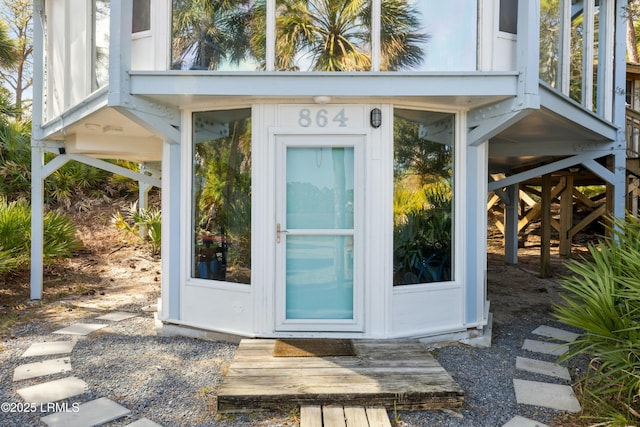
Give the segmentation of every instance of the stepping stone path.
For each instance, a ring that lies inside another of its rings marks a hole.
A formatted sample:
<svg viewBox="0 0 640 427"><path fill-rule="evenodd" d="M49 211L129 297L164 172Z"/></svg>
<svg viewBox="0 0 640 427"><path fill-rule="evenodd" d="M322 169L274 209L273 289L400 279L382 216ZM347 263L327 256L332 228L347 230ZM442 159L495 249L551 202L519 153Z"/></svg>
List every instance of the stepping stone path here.
<svg viewBox="0 0 640 427"><path fill-rule="evenodd" d="M26 359L41 356L55 356L57 357L30 363L26 363L15 368L13 378L14 382L64 373L72 373L71 354L79 336L86 336L109 325L106 323L77 323L53 332L53 334L71 337L71 340L50 341L33 344L20 356ZM118 403L106 397L102 397L76 406L71 410L58 412L42 417L41 421L50 427L88 427L105 423L130 415L131 411ZM35 385L20 388L17 392L25 402L42 405L53 404L58 401L81 395L89 390L86 382L74 376L70 376L61 379L45 381ZM105 322L118 322L138 316L138 314L123 312L112 312L95 319ZM145 417L127 425L135 427L162 427Z"/></svg>
<svg viewBox="0 0 640 427"><path fill-rule="evenodd" d="M581 412L581 407L570 384L562 384L517 379L513 380L517 404L537 406L574 413ZM545 338L547 341L525 339L522 349L536 354L559 356L568 351L568 343L574 342L578 338L579 334L548 326L542 324L531 333ZM570 374L567 368L557 364L537 359L522 357L516 357L516 369L564 380L569 383L571 379ZM549 427L544 424L517 415L502 427Z"/></svg>

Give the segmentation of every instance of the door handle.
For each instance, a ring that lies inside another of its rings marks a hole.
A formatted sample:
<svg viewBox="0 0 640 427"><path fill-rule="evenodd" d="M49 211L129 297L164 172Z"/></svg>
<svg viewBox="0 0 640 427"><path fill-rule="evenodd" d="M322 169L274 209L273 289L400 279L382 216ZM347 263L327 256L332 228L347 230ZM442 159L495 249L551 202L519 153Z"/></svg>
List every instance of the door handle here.
<svg viewBox="0 0 640 427"><path fill-rule="evenodd" d="M279 223L277 223L276 230L276 242L278 245L281 241L281 232L282 234L281 228L281 224Z"/></svg>

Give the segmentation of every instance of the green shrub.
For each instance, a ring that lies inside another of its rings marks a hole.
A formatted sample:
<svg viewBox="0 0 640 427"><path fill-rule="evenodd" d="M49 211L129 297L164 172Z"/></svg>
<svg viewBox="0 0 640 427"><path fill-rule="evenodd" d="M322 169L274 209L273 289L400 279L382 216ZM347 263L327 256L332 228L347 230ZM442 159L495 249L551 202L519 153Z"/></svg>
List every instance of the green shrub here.
<svg viewBox="0 0 640 427"><path fill-rule="evenodd" d="M152 255L159 255L161 247L161 211L155 208L143 209L138 209L138 204L134 201L124 215L119 211L114 214L112 218L113 224L118 228L124 230L133 234L140 235L140 230L144 230L146 235L144 239L150 244Z"/></svg>
<svg viewBox="0 0 640 427"><path fill-rule="evenodd" d="M571 261L568 266L574 275L563 278L562 287L566 293L562 296L566 304L555 306L555 316L564 323L585 331L578 340L570 346L570 351L565 355L565 359L580 355L587 355L592 359L591 370L584 382L586 407L594 409L594 417L599 418L611 425L630 425L640 421L639 409L640 395L640 221L628 216L627 221L615 220L610 228L611 237L603 240L598 246L590 245L589 249L592 260Z"/></svg>
<svg viewBox="0 0 640 427"><path fill-rule="evenodd" d="M31 231L31 208L25 199L9 202L4 197L0 197L0 273L7 273L26 266L30 265ZM67 216L51 210L44 215L44 247L43 257L45 262L50 262L58 258L71 256L74 250L78 249L80 245L75 235L75 228Z"/></svg>

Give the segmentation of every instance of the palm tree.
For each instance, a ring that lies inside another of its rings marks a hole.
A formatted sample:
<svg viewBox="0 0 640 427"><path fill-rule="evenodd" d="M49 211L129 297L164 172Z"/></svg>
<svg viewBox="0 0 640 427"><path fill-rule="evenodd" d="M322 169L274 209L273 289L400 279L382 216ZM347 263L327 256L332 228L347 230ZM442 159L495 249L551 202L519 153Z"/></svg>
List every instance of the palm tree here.
<svg viewBox="0 0 640 427"><path fill-rule="evenodd" d="M207 69L214 70L225 64L239 64L249 56L250 52L249 48L253 1L247 0L173 0L173 69Z"/></svg>
<svg viewBox="0 0 640 427"><path fill-rule="evenodd" d="M4 21L0 21L0 66L4 69L10 69L14 67L16 63L17 57L16 45L14 40L10 38L7 25Z"/></svg>
<svg viewBox="0 0 640 427"><path fill-rule="evenodd" d="M365 71L371 69L371 0L278 0L276 23L276 69L285 70L298 70L301 62L308 62L310 71ZM419 64L423 58L423 51L420 45L429 39L428 35L419 32L419 12L409 4L409 0L382 0L381 43L381 69L389 71L410 68Z"/></svg>

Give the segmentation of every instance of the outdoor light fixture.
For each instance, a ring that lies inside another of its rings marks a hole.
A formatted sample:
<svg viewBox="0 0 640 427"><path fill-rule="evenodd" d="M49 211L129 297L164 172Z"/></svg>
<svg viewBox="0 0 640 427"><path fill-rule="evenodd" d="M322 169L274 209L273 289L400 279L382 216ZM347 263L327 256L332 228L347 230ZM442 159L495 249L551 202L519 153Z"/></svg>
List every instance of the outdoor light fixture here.
<svg viewBox="0 0 640 427"><path fill-rule="evenodd" d="M330 102L331 100L332 99L328 96L315 96L314 95L313 100L316 104L326 104Z"/></svg>
<svg viewBox="0 0 640 427"><path fill-rule="evenodd" d="M370 115L370 123L373 128L378 128L381 126L382 118L381 110L379 108L375 108L371 110Z"/></svg>

